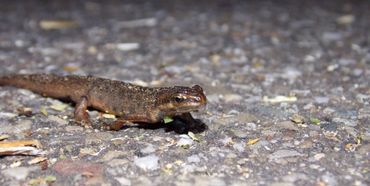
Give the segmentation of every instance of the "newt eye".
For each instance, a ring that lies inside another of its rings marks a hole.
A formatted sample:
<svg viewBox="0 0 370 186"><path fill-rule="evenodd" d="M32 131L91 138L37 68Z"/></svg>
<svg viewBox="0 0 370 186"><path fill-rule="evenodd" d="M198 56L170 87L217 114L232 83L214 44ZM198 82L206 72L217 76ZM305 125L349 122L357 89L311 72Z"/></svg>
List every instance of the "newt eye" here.
<svg viewBox="0 0 370 186"><path fill-rule="evenodd" d="M181 96L177 96L176 95L175 100L177 103L181 103L181 102L185 101L185 97Z"/></svg>

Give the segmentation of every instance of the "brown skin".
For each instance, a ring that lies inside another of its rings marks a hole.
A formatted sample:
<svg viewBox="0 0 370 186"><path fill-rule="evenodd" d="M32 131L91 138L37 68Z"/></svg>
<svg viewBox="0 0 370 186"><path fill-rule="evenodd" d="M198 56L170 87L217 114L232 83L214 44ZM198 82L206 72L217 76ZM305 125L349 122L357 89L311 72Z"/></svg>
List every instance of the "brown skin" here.
<svg viewBox="0 0 370 186"><path fill-rule="evenodd" d="M12 86L27 89L44 96L71 101L76 103L75 113L75 120L79 122L86 127L91 128L91 123L88 116L87 109L89 107L111 114L115 115L119 118L111 128L118 129L127 122L144 123L157 123L162 121L165 116L173 117L174 116L183 116L186 121L190 121L189 119L191 111L195 111L206 105L206 98L201 87L198 85L191 87L174 86L176 87L163 87L157 88L143 87L119 81L112 80L89 76L60 76L44 74L34 74L30 75L9 75L0 77L0 86Z"/></svg>

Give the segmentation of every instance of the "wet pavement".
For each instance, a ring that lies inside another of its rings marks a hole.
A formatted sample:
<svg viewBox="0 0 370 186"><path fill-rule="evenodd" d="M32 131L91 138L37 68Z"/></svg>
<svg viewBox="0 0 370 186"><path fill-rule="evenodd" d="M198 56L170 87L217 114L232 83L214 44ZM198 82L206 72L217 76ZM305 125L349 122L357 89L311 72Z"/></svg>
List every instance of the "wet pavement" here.
<svg viewBox="0 0 370 186"><path fill-rule="evenodd" d="M370 179L370 21L370 2L362 0L354 1L334 1L211 1L143 1L137 2L103 1L3 1L0 7L0 74L19 73L42 73L90 75L130 82L145 86L201 85L205 89L208 100L207 108L192 115L208 126L204 130L188 131L181 122L144 126L130 125L119 131L100 130L101 123L112 119L93 110L89 112L94 122L94 129L86 129L73 122L73 105L38 95L26 90L0 86L0 136L8 135L6 140L36 139L41 142L45 160L33 162L35 156L0 156L0 184L5 185L38 185L42 184L69 185L303 185L370 185ZM23 114L24 108L32 113Z"/></svg>

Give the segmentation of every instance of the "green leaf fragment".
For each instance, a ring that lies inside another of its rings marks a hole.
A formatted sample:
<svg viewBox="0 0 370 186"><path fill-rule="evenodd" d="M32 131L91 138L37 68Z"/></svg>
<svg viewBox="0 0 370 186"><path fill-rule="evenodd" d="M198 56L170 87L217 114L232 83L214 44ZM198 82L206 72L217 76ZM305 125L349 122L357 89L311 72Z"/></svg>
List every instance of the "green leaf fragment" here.
<svg viewBox="0 0 370 186"><path fill-rule="evenodd" d="M48 182L52 182L56 181L56 177L52 175L49 175L45 177L45 181Z"/></svg>
<svg viewBox="0 0 370 186"><path fill-rule="evenodd" d="M321 122L318 118L312 117L310 119L311 123L315 124L316 125L320 125L320 121Z"/></svg>
<svg viewBox="0 0 370 186"><path fill-rule="evenodd" d="M48 116L48 113L45 107L43 105L40 109L40 111L43 115Z"/></svg>
<svg viewBox="0 0 370 186"><path fill-rule="evenodd" d="M182 144L184 145L179 145L184 149L189 149L190 147L190 145L188 144Z"/></svg>
<svg viewBox="0 0 370 186"><path fill-rule="evenodd" d="M165 116L163 120L165 124L169 123L173 121L173 118L169 117L170 116Z"/></svg>
<svg viewBox="0 0 370 186"><path fill-rule="evenodd" d="M200 142L199 138L192 132L188 132L188 136L194 141Z"/></svg>
<svg viewBox="0 0 370 186"><path fill-rule="evenodd" d="M69 106L67 104L59 103L55 103L57 104L52 104L50 107L51 109L62 112L62 111L66 111L64 110Z"/></svg>

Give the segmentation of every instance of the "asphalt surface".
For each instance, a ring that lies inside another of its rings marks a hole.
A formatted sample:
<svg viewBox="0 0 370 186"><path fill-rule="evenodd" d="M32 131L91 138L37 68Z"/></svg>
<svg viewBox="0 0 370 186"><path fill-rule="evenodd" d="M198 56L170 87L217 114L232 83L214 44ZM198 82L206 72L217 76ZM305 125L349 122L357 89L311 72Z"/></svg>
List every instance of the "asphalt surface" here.
<svg viewBox="0 0 370 186"><path fill-rule="evenodd" d="M73 105L35 94L29 91L10 87L0 87L0 136L8 135L6 141L32 139L41 141L44 161L32 163L34 156L0 156L0 185L221 185L370 185L370 31L370 2L365 0L345 1L334 0L327 1L137 1L2 1L0 7L0 74L19 73L42 73L90 75L125 81L147 86L201 85L205 89L208 100L207 108L192 114L208 127L200 126L199 130L189 130L185 123L177 122L147 126L128 126L119 131L111 131L100 129L101 124L112 119L93 110L89 112L94 122L95 129L84 129L73 121ZM24 114L20 108L28 108L33 114Z"/></svg>

